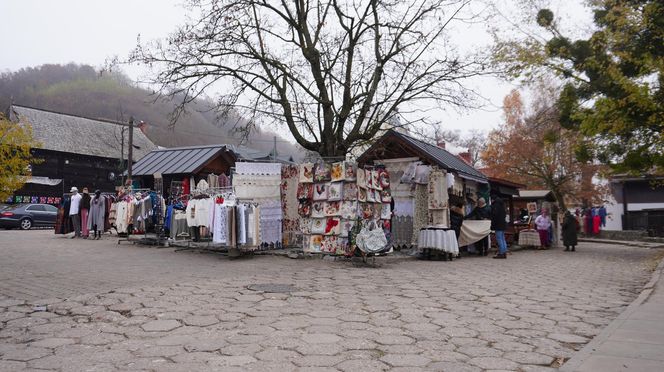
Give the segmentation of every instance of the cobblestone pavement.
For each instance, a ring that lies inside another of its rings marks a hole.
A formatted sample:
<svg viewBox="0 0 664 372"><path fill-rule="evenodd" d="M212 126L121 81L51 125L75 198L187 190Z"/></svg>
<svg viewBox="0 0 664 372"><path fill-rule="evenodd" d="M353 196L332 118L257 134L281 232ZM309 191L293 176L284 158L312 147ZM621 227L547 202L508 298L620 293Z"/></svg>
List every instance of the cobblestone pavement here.
<svg viewBox="0 0 664 372"><path fill-rule="evenodd" d="M310 371L477 371L486 370L547 371L582 347L629 304L649 277L644 263L655 254L651 249L582 243L574 254L558 250L516 252L506 260L470 257L453 262L418 261L408 258L384 258L379 268L358 267L348 262L260 257L232 261L215 255L115 244L114 238L96 242L56 238L45 231L31 232L0 232L0 371L27 370L93 371L137 370ZM275 293L252 290L252 285L270 283L294 286L291 293Z"/></svg>

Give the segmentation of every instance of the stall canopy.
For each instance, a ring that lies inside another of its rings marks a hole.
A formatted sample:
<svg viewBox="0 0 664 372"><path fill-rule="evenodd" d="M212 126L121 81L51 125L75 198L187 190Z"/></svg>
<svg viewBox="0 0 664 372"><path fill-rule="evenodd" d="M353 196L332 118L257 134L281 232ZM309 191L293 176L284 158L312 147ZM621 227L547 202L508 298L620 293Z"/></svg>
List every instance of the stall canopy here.
<svg viewBox="0 0 664 372"><path fill-rule="evenodd" d="M221 157L227 165L234 165L236 159L236 155L230 148L225 145L211 145L207 146L183 147L154 150L133 165L133 176L148 176L156 173L160 173L164 175L175 174L195 174L199 172L212 162Z"/></svg>
<svg viewBox="0 0 664 372"><path fill-rule="evenodd" d="M427 160L430 164L438 166L449 171L456 172L460 177L480 183L487 184L488 180L485 175L451 153L440 147L427 143L391 129L390 129L367 150L359 157L358 162L363 163L378 159L387 159L409 157L413 156Z"/></svg>

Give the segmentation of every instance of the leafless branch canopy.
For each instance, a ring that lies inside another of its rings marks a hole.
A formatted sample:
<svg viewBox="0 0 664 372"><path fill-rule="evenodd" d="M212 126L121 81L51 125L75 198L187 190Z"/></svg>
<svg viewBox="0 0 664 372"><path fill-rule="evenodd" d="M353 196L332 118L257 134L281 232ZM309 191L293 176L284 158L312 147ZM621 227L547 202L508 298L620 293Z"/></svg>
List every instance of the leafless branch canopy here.
<svg viewBox="0 0 664 372"><path fill-rule="evenodd" d="M155 82L161 85L162 93L184 98L175 116L212 86L221 86L225 94L219 100L219 109L235 108L250 119L270 120L285 123L297 142L306 149L328 156L344 155L355 143L372 140L381 127L392 120L402 106L427 101L447 106L463 106L469 103L473 93L464 87L464 79L486 73L484 57L459 58L448 41L446 31L453 22L458 21L471 0L295 0L189 0L190 9L199 13L199 18L181 27L167 39L137 46L129 60L143 63L156 68Z"/></svg>

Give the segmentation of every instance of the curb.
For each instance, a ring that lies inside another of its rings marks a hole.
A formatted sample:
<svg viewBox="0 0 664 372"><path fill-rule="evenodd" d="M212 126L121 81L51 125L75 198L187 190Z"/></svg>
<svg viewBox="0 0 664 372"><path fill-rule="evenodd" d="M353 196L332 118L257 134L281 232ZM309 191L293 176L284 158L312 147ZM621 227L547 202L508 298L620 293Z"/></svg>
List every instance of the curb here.
<svg viewBox="0 0 664 372"><path fill-rule="evenodd" d="M653 273L649 282L645 284L642 291L639 295L621 314L579 351L574 354L564 365L559 368L559 371L566 372L574 372L586 361L597 348L600 345L608 339L613 332L617 329L634 313L638 310L639 306L645 302L650 296L654 290L656 285L664 271L664 259L662 259Z"/></svg>

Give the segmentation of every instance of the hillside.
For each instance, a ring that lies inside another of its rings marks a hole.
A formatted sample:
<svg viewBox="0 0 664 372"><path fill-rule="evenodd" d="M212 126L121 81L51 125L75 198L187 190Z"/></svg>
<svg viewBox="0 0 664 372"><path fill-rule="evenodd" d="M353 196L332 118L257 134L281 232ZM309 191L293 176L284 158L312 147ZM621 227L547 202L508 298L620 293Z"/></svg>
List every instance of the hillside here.
<svg viewBox="0 0 664 372"><path fill-rule="evenodd" d="M233 125L239 118L218 119L214 112L212 103L199 99L190 108L188 113L179 119L175 126L171 126L169 118L175 106L174 101L158 99L152 92L136 86L127 76L119 73L98 72L93 66L70 64L67 65L46 65L0 74L0 109L5 110L12 100L16 104L45 109L89 117L125 121L132 115L138 121L144 121L148 124L147 135L157 145L168 147L225 143L230 144L240 144L239 135L233 133ZM247 146L267 152L272 150L274 141L272 137L277 136L277 148L280 155L298 157L301 152L297 146L270 131L259 131L252 134Z"/></svg>

